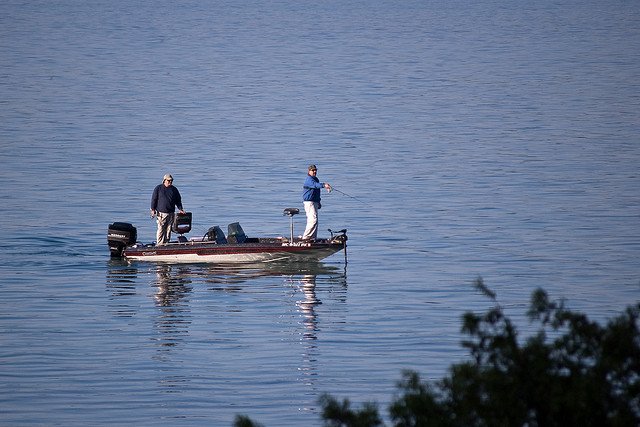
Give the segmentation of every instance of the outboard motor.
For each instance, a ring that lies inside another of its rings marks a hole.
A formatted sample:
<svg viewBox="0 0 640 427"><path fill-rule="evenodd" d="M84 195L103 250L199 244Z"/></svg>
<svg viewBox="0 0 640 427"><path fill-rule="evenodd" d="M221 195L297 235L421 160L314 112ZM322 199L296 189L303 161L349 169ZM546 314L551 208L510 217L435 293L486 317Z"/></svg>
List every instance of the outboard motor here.
<svg viewBox="0 0 640 427"><path fill-rule="evenodd" d="M131 223L115 222L109 225L107 238L110 251L112 257L122 257L124 249L128 246L137 242L137 229Z"/></svg>

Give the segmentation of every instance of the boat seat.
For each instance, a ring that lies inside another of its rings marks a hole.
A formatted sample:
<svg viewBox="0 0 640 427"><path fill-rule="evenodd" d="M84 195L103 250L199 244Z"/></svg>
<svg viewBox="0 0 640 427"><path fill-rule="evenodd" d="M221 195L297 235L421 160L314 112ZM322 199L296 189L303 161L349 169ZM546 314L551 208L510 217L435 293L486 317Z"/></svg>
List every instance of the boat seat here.
<svg viewBox="0 0 640 427"><path fill-rule="evenodd" d="M214 241L218 244L226 244L228 243L224 233L219 226L214 226L209 228L209 229L203 238L203 241Z"/></svg>
<svg viewBox="0 0 640 427"><path fill-rule="evenodd" d="M297 208L285 208L283 214L283 215L292 217L295 215L299 214L299 209Z"/></svg>
<svg viewBox="0 0 640 427"><path fill-rule="evenodd" d="M238 244L247 243L260 243L260 238L253 238L247 237L239 223L235 222L237 223L232 223L228 225L228 233L227 237L228 243L234 243Z"/></svg>
<svg viewBox="0 0 640 427"><path fill-rule="evenodd" d="M243 230L241 226L238 222L228 224L228 229L227 238L228 242L233 244L240 243L245 243L247 237Z"/></svg>
<svg viewBox="0 0 640 427"><path fill-rule="evenodd" d="M171 227L172 231L176 233L183 234L187 233L191 230L192 224L192 213L188 212L182 213L179 212L175 214L173 222Z"/></svg>

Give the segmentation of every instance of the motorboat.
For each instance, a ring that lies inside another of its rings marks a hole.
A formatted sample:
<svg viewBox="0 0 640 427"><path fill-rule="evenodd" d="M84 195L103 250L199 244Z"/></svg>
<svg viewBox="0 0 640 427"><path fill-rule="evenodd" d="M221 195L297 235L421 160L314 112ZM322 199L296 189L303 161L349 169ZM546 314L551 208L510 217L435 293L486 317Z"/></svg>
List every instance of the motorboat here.
<svg viewBox="0 0 640 427"><path fill-rule="evenodd" d="M159 246L155 242L147 244L137 241L137 228L130 223L116 221L108 226L107 240L112 258L122 258L133 261L146 261L176 263L214 263L227 265L278 262L310 262L322 260L340 251L344 251L346 263L347 229L336 231L329 229L330 237L324 239L306 240L294 236L293 227L293 217L300 212L298 208L286 208L282 215L290 217L290 235L274 237L251 237L246 235L241 225L237 222L228 224L226 235L220 226L209 227L202 237L188 238L184 235L192 230L192 216L190 212L176 214L171 230L178 235L176 240Z"/></svg>

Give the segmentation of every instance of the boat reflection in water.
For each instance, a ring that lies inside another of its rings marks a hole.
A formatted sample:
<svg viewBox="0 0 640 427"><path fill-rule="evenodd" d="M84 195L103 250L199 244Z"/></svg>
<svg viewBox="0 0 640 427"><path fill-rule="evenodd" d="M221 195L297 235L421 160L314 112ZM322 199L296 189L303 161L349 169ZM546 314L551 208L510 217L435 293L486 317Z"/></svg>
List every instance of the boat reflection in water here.
<svg viewBox="0 0 640 427"><path fill-rule="evenodd" d="M318 347L318 307L332 319L325 319L328 323L344 321L347 286L346 265L328 265L321 262L233 266L194 264L131 263L111 259L106 274L106 288L111 294L111 310L115 318L126 318L124 327L131 335L153 343L156 348L155 355L147 356L158 362L181 362L190 360L220 364L220 360L238 357L239 348L252 349L274 344L276 352L267 357L292 358L296 379L315 392L314 379L317 375ZM164 377L161 381L163 387L181 387L199 374ZM316 398L310 398L301 410L315 410ZM244 361L243 369L256 369L252 364L260 361ZM292 340L302 347L285 345ZM175 352L182 347L188 350L188 359L183 351ZM153 324L153 330L146 332L149 324Z"/></svg>

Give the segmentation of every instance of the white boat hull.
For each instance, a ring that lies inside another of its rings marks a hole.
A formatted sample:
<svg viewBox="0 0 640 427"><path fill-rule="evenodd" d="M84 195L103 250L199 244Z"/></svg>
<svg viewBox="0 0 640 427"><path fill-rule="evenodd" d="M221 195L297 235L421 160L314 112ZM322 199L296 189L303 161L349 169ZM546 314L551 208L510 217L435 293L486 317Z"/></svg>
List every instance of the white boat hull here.
<svg viewBox="0 0 640 427"><path fill-rule="evenodd" d="M123 254L126 259L136 261L143 261L177 263L207 263L230 264L241 264L279 262L305 262L322 260L345 248L345 242L327 242L323 243L312 243L250 244L226 245L207 244L175 243L162 246L133 246L125 249Z"/></svg>

